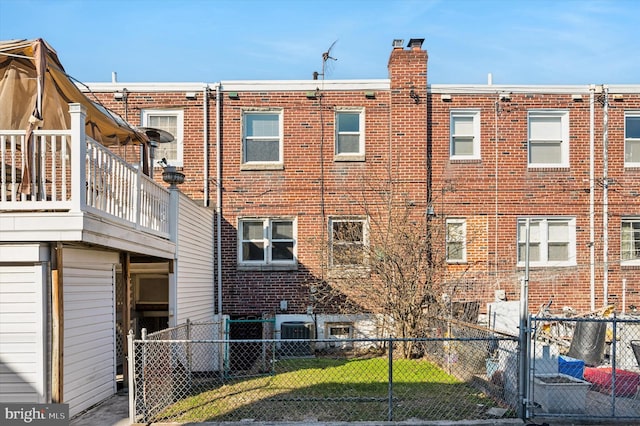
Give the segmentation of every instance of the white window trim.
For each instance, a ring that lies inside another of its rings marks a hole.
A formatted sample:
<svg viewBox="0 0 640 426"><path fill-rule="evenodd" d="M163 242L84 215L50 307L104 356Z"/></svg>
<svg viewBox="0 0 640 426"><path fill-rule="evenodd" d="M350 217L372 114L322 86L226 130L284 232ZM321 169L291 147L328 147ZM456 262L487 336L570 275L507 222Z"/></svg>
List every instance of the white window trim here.
<svg viewBox="0 0 640 426"><path fill-rule="evenodd" d="M297 219L290 217L243 217L238 218L237 229L237 260L239 268L252 270L279 269L288 270L296 268L298 263L297 250ZM263 221L264 261L259 261L243 260L242 252L243 238L243 223L250 221L254 222ZM293 244L293 260L272 260L272 228L271 223L280 221L288 221L292 222Z"/></svg>
<svg viewBox="0 0 640 426"><path fill-rule="evenodd" d="M184 167L184 157L183 153L184 145L184 110L180 109L141 109L141 122L143 127L153 127L148 125L148 116L177 116L177 134L173 135L175 140L177 141L176 152L176 160L170 160L169 163L171 166L180 167ZM161 166L157 163L152 165L155 168L160 168ZM154 158L154 161L159 161L161 158Z"/></svg>
<svg viewBox="0 0 640 426"><path fill-rule="evenodd" d="M365 159L365 114L365 109L362 107L336 107L334 113L335 132L334 133L334 161L364 161ZM337 115L340 113L359 113L359 153L338 153L338 124Z"/></svg>
<svg viewBox="0 0 640 426"><path fill-rule="evenodd" d="M528 168L565 168L569 167L569 143L570 139L569 126L569 112L565 110L529 110L527 118L527 160ZM561 149L561 161L557 163L531 163L531 118L534 117L545 117L543 116L560 117L561 119L562 132Z"/></svg>
<svg viewBox="0 0 640 426"><path fill-rule="evenodd" d="M329 267L336 270L364 270L368 268L367 253L367 249L369 246L369 222L367 218L361 217L331 217L328 222L329 252ZM333 249L334 245L333 238L333 224L337 222L359 222L363 223L363 248L364 262L362 265L354 264L343 265L343 264L334 265L333 254Z"/></svg>
<svg viewBox="0 0 640 426"><path fill-rule="evenodd" d="M469 109L450 110L450 142L449 151L451 160L476 160L481 159L481 121L480 110ZM454 144L453 123L455 117L473 117L473 154L469 155L457 155L453 154L454 150Z"/></svg>
<svg viewBox="0 0 640 426"><path fill-rule="evenodd" d="M640 217L632 216L634 217L624 217L621 219L620 226L620 262L621 266L640 266L640 258L636 259L623 259L623 243L624 245L622 234L623 229L622 227L623 223L628 222L640 222Z"/></svg>
<svg viewBox="0 0 640 426"><path fill-rule="evenodd" d="M640 111L625 111L624 118L624 148L623 155L625 156L624 161L624 166L630 168L640 167L640 161L633 162L631 161L627 161L626 154L627 149L626 147L628 141L632 141L640 143L640 139L636 138L627 138L626 135L627 135L626 122L627 117L640 117Z"/></svg>
<svg viewBox="0 0 640 426"><path fill-rule="evenodd" d="M242 140L241 149L241 170L255 170L282 169L284 166L284 138L283 109L277 108L246 108L242 110L241 129ZM279 161L245 161L246 147L246 141L245 114L262 114L279 115Z"/></svg>
<svg viewBox="0 0 640 426"><path fill-rule="evenodd" d="M445 249L446 255L446 259L447 263L452 264L458 264L467 262L467 226L466 219L462 218L446 218L446 233L445 237L447 246ZM448 224L462 224L462 259L449 259L448 244L449 243L448 236L449 236L448 229Z"/></svg>
<svg viewBox="0 0 640 426"><path fill-rule="evenodd" d="M529 217L530 221L536 221L540 222L540 255L541 259L538 261L529 261L529 267L564 267L577 265L576 256L576 221L575 217L559 217L551 216L549 217ZM567 222L569 235L568 250L568 261L548 261L548 248L549 244L548 237L548 223L551 221L562 221ZM519 217L516 222L516 256L518 257L520 243L519 232L519 227L526 219L526 217ZM526 267L525 259L517 261L518 267ZM522 236L522 243L526 242L526 236Z"/></svg>

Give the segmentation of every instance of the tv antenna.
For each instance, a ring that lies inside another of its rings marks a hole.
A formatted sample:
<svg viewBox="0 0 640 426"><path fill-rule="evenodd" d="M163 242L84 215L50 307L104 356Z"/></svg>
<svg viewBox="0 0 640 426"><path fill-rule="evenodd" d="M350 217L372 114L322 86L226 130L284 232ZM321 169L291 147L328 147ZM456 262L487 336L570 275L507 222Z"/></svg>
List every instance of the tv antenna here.
<svg viewBox="0 0 640 426"><path fill-rule="evenodd" d="M316 80L318 79L318 76L321 76L324 81L324 79L327 62L330 60L337 61L337 58L331 56L331 51L336 43L338 43L336 39L330 46L327 50L326 52L322 53L322 71L323 72L319 73L315 70L313 74L313 79Z"/></svg>

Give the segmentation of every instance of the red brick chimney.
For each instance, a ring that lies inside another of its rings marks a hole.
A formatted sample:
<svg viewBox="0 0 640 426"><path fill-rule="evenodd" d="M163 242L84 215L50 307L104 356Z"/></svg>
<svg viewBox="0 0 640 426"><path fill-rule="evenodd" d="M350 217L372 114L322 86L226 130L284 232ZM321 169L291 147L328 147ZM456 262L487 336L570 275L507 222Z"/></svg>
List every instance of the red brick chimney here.
<svg viewBox="0 0 640 426"><path fill-rule="evenodd" d="M394 40L388 66L391 92L390 99L392 159L393 163L392 167L397 167L397 178L405 182L414 182L411 188L407 188L407 193L411 193L415 198L416 202L426 203L427 193L428 168L427 153L427 64L428 56L426 51L422 49L423 39L410 39L406 50L403 46L404 40Z"/></svg>

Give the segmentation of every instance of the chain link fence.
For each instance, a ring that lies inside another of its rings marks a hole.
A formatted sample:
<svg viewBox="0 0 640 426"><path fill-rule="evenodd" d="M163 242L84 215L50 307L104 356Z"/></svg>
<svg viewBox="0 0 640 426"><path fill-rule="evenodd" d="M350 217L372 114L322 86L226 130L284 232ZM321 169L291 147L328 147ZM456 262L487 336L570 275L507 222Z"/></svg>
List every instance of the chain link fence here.
<svg viewBox="0 0 640 426"><path fill-rule="evenodd" d="M589 419L640 419L640 321L637 317L613 318L596 317L592 318L542 317L531 317L532 349L529 367L529 417L571 417Z"/></svg>
<svg viewBox="0 0 640 426"><path fill-rule="evenodd" d="M130 399L130 421L139 423L162 422L238 421L250 419L257 421L359 421L466 420L515 417L517 396L517 363L510 360L518 353L518 339L447 321L435 321L428 336L418 339L272 339L218 339L229 327L224 323L192 323L148 335L139 340L129 337ZM261 325L271 334L273 324L267 321ZM412 353L411 359L400 358L400 353Z"/></svg>

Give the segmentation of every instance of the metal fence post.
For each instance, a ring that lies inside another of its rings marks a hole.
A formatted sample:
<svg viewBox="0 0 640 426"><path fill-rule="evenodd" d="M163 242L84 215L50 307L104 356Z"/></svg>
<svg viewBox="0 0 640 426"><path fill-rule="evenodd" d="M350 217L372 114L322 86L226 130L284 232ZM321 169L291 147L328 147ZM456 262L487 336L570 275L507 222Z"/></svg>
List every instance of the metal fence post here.
<svg viewBox="0 0 640 426"><path fill-rule="evenodd" d="M393 421L393 342L392 338L389 338L388 364L388 421Z"/></svg>
<svg viewBox="0 0 640 426"><path fill-rule="evenodd" d="M129 420L131 424L135 423L136 412L135 411L135 398L136 394L135 381L135 355L133 339L134 339L134 332L131 328L127 336L128 353L127 357L128 371L128 392L129 414Z"/></svg>
<svg viewBox="0 0 640 426"><path fill-rule="evenodd" d="M616 342L617 338L617 318L614 310L613 314L612 325L612 339L610 356L611 360L611 373L612 371L611 379L612 391L611 389L612 403L612 417L615 417L616 409L616 385L617 387L616 378L616 360L617 352L616 354L617 346Z"/></svg>

